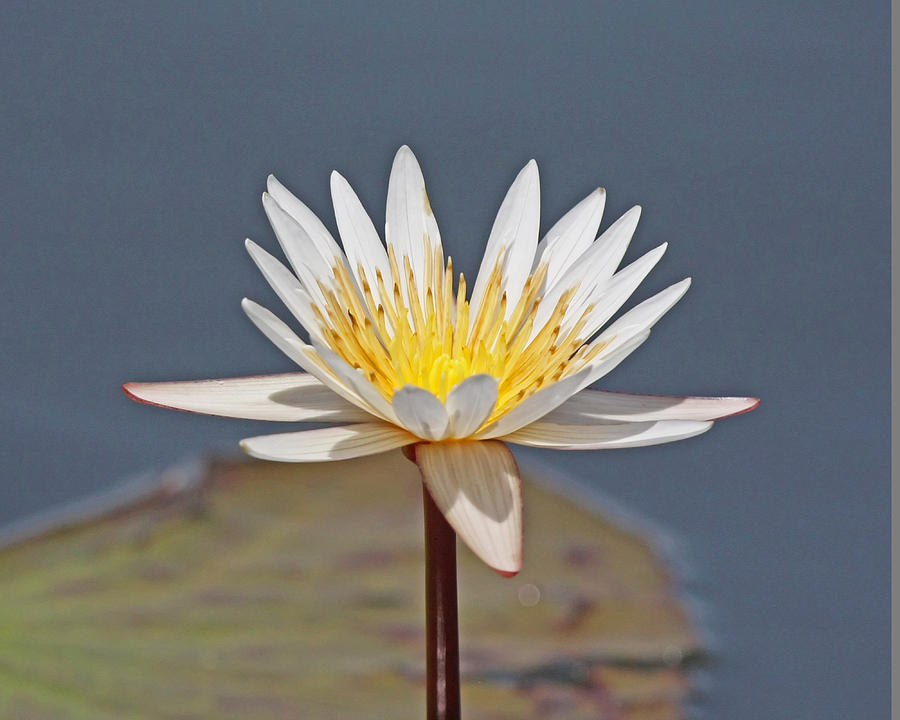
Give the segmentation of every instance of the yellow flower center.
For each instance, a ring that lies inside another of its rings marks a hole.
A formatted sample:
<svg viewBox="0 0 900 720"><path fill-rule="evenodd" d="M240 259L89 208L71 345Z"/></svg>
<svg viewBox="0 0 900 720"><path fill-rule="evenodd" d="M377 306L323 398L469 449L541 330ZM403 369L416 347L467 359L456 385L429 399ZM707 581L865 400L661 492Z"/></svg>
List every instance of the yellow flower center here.
<svg viewBox="0 0 900 720"><path fill-rule="evenodd" d="M319 284L327 302L324 308L314 308L325 338L333 350L352 366L361 370L389 402L395 391L410 383L430 391L443 401L454 387L473 374L487 373L499 381L498 401L489 424L536 391L581 369L599 353L605 345L584 346L583 330L591 307L586 308L576 322L564 333L562 324L575 289L563 293L546 323L535 332L533 325L547 273L547 265L542 263L529 277L515 307L508 314L506 293L502 291L502 253L489 277L480 305L472 316L462 273L454 294L452 258L444 265L442 253L425 237L426 263L424 303L420 301L420 292L407 257L401 269L392 247L388 245L388 257L394 282L390 289L379 271L373 279L377 295L361 265L357 276L364 279L359 289L344 264L334 265L335 290Z"/></svg>

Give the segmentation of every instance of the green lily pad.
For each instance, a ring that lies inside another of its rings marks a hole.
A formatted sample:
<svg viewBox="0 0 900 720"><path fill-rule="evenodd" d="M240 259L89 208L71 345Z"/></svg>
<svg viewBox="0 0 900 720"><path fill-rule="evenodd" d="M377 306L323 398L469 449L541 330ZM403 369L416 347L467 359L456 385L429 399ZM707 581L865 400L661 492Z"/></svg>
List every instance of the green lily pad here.
<svg viewBox="0 0 900 720"><path fill-rule="evenodd" d="M417 469L396 453L340 463L289 465L221 460L202 466L197 479L172 473L124 501L74 516L61 515L31 537L9 537L0 554L0 717L16 720L158 720L328 718L424 718L423 566L421 492ZM460 612L464 714L469 719L546 718L678 718L689 686L686 664L701 652L697 636L673 588L670 573L646 536L541 484L525 466L525 565L518 577L503 579L460 548Z"/></svg>

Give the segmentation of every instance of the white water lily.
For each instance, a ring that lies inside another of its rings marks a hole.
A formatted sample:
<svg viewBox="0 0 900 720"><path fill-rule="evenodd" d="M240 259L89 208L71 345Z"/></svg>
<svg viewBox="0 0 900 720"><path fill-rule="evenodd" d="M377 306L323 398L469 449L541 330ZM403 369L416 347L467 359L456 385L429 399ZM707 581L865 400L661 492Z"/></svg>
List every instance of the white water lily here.
<svg viewBox="0 0 900 720"><path fill-rule="evenodd" d="M455 285L451 258L446 259L419 165L408 147L401 148L395 157L388 187L385 245L349 183L333 172L330 186L343 250L320 220L272 176L262 203L293 272L249 239L246 247L270 285L309 335L308 344L271 312L246 298L241 306L259 329L305 372L220 380L125 384L126 393L142 402L193 412L257 420L333 423L331 427L248 438L240 444L248 454L262 459L292 462L342 460L409 446L433 499L464 542L486 563L502 574L515 574L522 566L522 505L519 473L506 442L536 447L577 450L635 447L679 440L703 433L718 419L753 409L759 400L749 397L682 397L633 395L589 389L646 340L652 327L687 291L689 278L667 288L606 325L661 258L665 244L617 271L640 217L638 206L628 211L597 238L606 192L596 189L557 222L539 243L539 182L536 162L530 161L517 176L498 211L470 297L462 274Z"/></svg>

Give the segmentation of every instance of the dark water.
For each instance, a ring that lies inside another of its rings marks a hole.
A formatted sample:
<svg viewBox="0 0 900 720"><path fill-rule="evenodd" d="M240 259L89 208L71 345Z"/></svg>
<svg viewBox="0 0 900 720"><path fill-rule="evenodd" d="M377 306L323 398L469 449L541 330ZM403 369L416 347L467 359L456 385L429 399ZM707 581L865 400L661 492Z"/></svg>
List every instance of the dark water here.
<svg viewBox="0 0 900 720"><path fill-rule="evenodd" d="M552 456L556 467L584 478L684 538L696 572L693 590L707 602L721 657L704 707L710 719L885 717L888 709L888 515L889 5L882 3L708 3L550 4L539 10L512 5L457 5L439 10L398 4L376 11L369 5L158 4L140 9L112 4L5 4L1 14L0 219L5 244L0 273L6 308L0 328L0 380L7 421L1 437L0 521L8 521L110 485L135 472L272 429L261 424L180 415L130 404L117 390L121 381L226 376L288 369L286 363L248 323L237 306L242 295L277 305L241 247L245 235L274 248L258 199L267 173L273 170L334 227L328 201L328 171L341 169L381 225L389 161L399 144L410 143L423 164L445 244L462 270L472 273L506 184L532 155L541 165L544 228L599 183L609 190L605 224L636 202L645 208L629 257L670 240L668 255L637 295L642 298L689 274L695 284L649 342L608 379L607 387L641 392L760 395L763 407L684 444L637 450Z"/></svg>

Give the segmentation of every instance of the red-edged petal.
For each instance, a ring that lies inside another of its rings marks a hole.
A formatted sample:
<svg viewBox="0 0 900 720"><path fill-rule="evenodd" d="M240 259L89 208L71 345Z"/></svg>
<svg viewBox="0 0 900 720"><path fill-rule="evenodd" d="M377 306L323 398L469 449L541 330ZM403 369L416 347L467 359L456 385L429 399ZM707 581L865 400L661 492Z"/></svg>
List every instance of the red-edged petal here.
<svg viewBox="0 0 900 720"><path fill-rule="evenodd" d="M654 421L661 420L718 420L752 411L761 401L754 397L699 397L634 394L586 389L579 392L540 420L545 422L561 424L581 424Z"/></svg>
<svg viewBox="0 0 900 720"><path fill-rule="evenodd" d="M167 408L197 413L245 419L296 422L357 422L371 419L371 415L341 398L311 375L304 373L288 373L274 375L191 381L157 382L131 382L123 385L124 392L135 401Z"/></svg>

